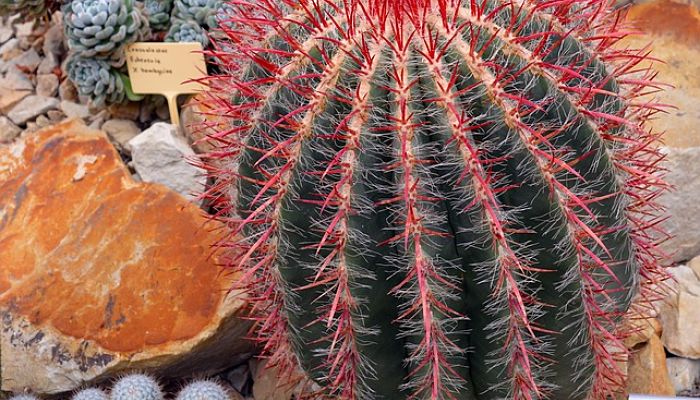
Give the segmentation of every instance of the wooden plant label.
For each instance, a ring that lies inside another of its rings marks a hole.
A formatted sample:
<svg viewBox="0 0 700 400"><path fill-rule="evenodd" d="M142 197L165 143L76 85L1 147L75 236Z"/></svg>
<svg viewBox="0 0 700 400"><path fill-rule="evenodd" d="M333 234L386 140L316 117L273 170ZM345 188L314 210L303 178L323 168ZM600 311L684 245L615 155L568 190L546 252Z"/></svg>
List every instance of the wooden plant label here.
<svg viewBox="0 0 700 400"><path fill-rule="evenodd" d="M127 66L133 92L137 94L161 94L167 98L172 123L179 127L179 114L176 101L178 95L202 92L206 87L200 83L189 81L206 75L206 66L202 52L202 46L198 43L161 43L139 42L127 46L126 50Z"/></svg>

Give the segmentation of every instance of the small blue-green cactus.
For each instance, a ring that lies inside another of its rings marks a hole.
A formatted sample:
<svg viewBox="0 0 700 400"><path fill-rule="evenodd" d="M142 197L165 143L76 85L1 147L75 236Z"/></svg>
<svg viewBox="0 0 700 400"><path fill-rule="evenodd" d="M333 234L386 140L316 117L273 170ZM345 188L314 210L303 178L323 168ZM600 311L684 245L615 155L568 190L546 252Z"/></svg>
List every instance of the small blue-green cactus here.
<svg viewBox="0 0 700 400"><path fill-rule="evenodd" d="M143 374L132 374L123 377L116 382L111 391L110 396L110 400L163 400L163 394L157 381L153 378Z"/></svg>
<svg viewBox="0 0 700 400"><path fill-rule="evenodd" d="M173 23L164 39L165 42L197 42L201 43L203 47L206 47L209 42L207 35L203 28L196 22L191 20L187 20L173 19Z"/></svg>
<svg viewBox="0 0 700 400"><path fill-rule="evenodd" d="M230 397L223 387L215 382L204 380L196 381L189 384L180 391L176 399L177 400L230 400Z"/></svg>
<svg viewBox="0 0 700 400"><path fill-rule="evenodd" d="M96 388L88 388L80 391L74 394L71 400L109 400L109 398L105 392L100 389Z"/></svg>

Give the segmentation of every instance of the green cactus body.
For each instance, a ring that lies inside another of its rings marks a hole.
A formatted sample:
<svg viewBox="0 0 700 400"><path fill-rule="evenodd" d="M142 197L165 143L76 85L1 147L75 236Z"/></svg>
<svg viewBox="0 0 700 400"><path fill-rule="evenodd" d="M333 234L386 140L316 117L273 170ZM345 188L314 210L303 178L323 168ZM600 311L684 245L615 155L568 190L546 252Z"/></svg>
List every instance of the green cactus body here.
<svg viewBox="0 0 700 400"><path fill-rule="evenodd" d="M223 147L204 160L218 181L211 192L232 230L227 245L237 250L231 264L242 272L242 285L256 301L252 311L259 318L258 333L271 362L285 370L300 364L323 389L317 395L345 399L489 399L606 399L624 388L624 375L616 361L626 354L618 327L635 296L647 297L650 284L665 277L658 264L653 233L658 222L656 198L665 186L659 179L661 156L652 145L656 137L643 124L659 105L635 100L651 83L652 72L638 76L643 53L611 48L622 35L604 1L522 2L435 0L264 1L233 5L222 60L243 54L250 64L213 84L226 97L220 113L231 117L231 126L212 138Z"/></svg>

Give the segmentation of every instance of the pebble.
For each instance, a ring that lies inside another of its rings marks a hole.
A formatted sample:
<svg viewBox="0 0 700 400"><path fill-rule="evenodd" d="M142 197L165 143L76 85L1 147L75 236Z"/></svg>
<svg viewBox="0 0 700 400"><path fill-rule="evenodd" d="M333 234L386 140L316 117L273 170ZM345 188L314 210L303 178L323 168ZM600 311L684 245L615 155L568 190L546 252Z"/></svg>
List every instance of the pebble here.
<svg viewBox="0 0 700 400"><path fill-rule="evenodd" d="M101 128L108 136L117 149L126 154L131 154L131 149L128 143L131 139L138 135L141 131L137 124L131 120L119 119L112 119L105 122L101 127Z"/></svg>
<svg viewBox="0 0 700 400"><path fill-rule="evenodd" d="M80 118L84 119L88 117L90 113L88 106L64 100L59 103L59 109L69 118Z"/></svg>
<svg viewBox="0 0 700 400"><path fill-rule="evenodd" d="M21 133L21 129L16 125L8 118L4 116L0 116L0 143L9 143Z"/></svg>
<svg viewBox="0 0 700 400"><path fill-rule="evenodd" d="M59 110L49 110L47 113L48 118L53 122L59 122L64 119L66 118L66 116L63 111Z"/></svg>
<svg viewBox="0 0 700 400"><path fill-rule="evenodd" d="M59 66L56 57L53 53L47 53L44 57L39 65L37 70L37 74L46 74L53 73L55 69Z"/></svg>
<svg viewBox="0 0 700 400"><path fill-rule="evenodd" d="M1 25L0 26L0 44L2 44L6 42L11 39L14 33L14 32L11 26Z"/></svg>
<svg viewBox="0 0 700 400"><path fill-rule="evenodd" d="M59 97L62 101L77 102L79 101L79 98L77 90L73 83L68 79L64 79L59 86Z"/></svg>
<svg viewBox="0 0 700 400"><path fill-rule="evenodd" d="M32 91L34 90L34 86L30 79L26 75L15 68L11 68L7 73L4 79L0 79L0 86L13 90L27 90Z"/></svg>
<svg viewBox="0 0 700 400"><path fill-rule="evenodd" d="M35 122L39 127L43 128L48 126L52 123L46 115L41 115L39 116L38 116Z"/></svg>
<svg viewBox="0 0 700 400"><path fill-rule="evenodd" d="M53 97L57 94L59 85L59 81L57 76L53 74L43 74L37 76L37 82L36 93L41 96L49 97Z"/></svg>
<svg viewBox="0 0 700 400"><path fill-rule="evenodd" d="M15 124L20 125L24 124L38 116L38 115L46 113L49 109L55 109L59 104L58 99L54 98L35 95L30 95L14 106L8 114L8 116Z"/></svg>
<svg viewBox="0 0 700 400"><path fill-rule="evenodd" d="M19 43L18 39L14 38L12 38L1 46L0 47L0 57L1 57L6 60L5 56L11 52L19 48Z"/></svg>
<svg viewBox="0 0 700 400"><path fill-rule="evenodd" d="M43 47L43 51L45 55L51 54L55 56L60 56L65 53L64 38L64 34L63 29L61 24L55 24L48 29L44 35Z"/></svg>
<svg viewBox="0 0 700 400"><path fill-rule="evenodd" d="M14 58L7 63L5 67L6 71L14 66L20 68L24 72L35 72L42 60L36 50L31 49L24 52L19 56Z"/></svg>

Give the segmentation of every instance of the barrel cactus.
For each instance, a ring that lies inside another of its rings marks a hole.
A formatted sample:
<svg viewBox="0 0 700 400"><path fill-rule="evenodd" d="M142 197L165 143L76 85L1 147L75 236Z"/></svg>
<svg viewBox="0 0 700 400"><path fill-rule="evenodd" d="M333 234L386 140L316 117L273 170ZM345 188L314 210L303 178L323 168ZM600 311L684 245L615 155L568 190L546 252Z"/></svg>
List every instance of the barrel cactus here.
<svg viewBox="0 0 700 400"><path fill-rule="evenodd" d="M135 7L132 0L72 0L64 6L64 28L69 48L73 54L86 58L97 58L110 61L114 66L122 66L125 60L123 49L125 45L141 39L148 33L148 18L144 16L139 8Z"/></svg>
<svg viewBox="0 0 700 400"><path fill-rule="evenodd" d="M116 70L106 61L95 59L85 59L78 57L72 57L67 64L67 73L68 77L75 85L80 95L87 96L96 106L101 106L107 103L120 103L126 98L126 92L124 82L126 78Z"/></svg>
<svg viewBox="0 0 700 400"><path fill-rule="evenodd" d="M655 199L665 190L655 134L645 124L662 106L643 96L659 88L644 61L646 52L613 46L626 34L604 0L529 1L391 0L262 0L253 2L231 2L230 15L218 59L225 63L244 56L247 64L212 82L219 114L230 118L230 126L211 136L218 149L201 160L216 180L208 194L230 231L220 245L231 250L230 266L241 272L240 289L248 290L259 339L270 364L287 373L299 366L318 384L319 396L344 399L489 399L607 399L624 389L624 374L619 364L626 355L620 323L644 301L652 298L665 274L658 261L660 209Z"/></svg>
<svg viewBox="0 0 700 400"><path fill-rule="evenodd" d="M173 19L172 24L167 34L164 39L165 42L196 42L201 43L204 48L210 43L206 33L204 30L196 21Z"/></svg>

